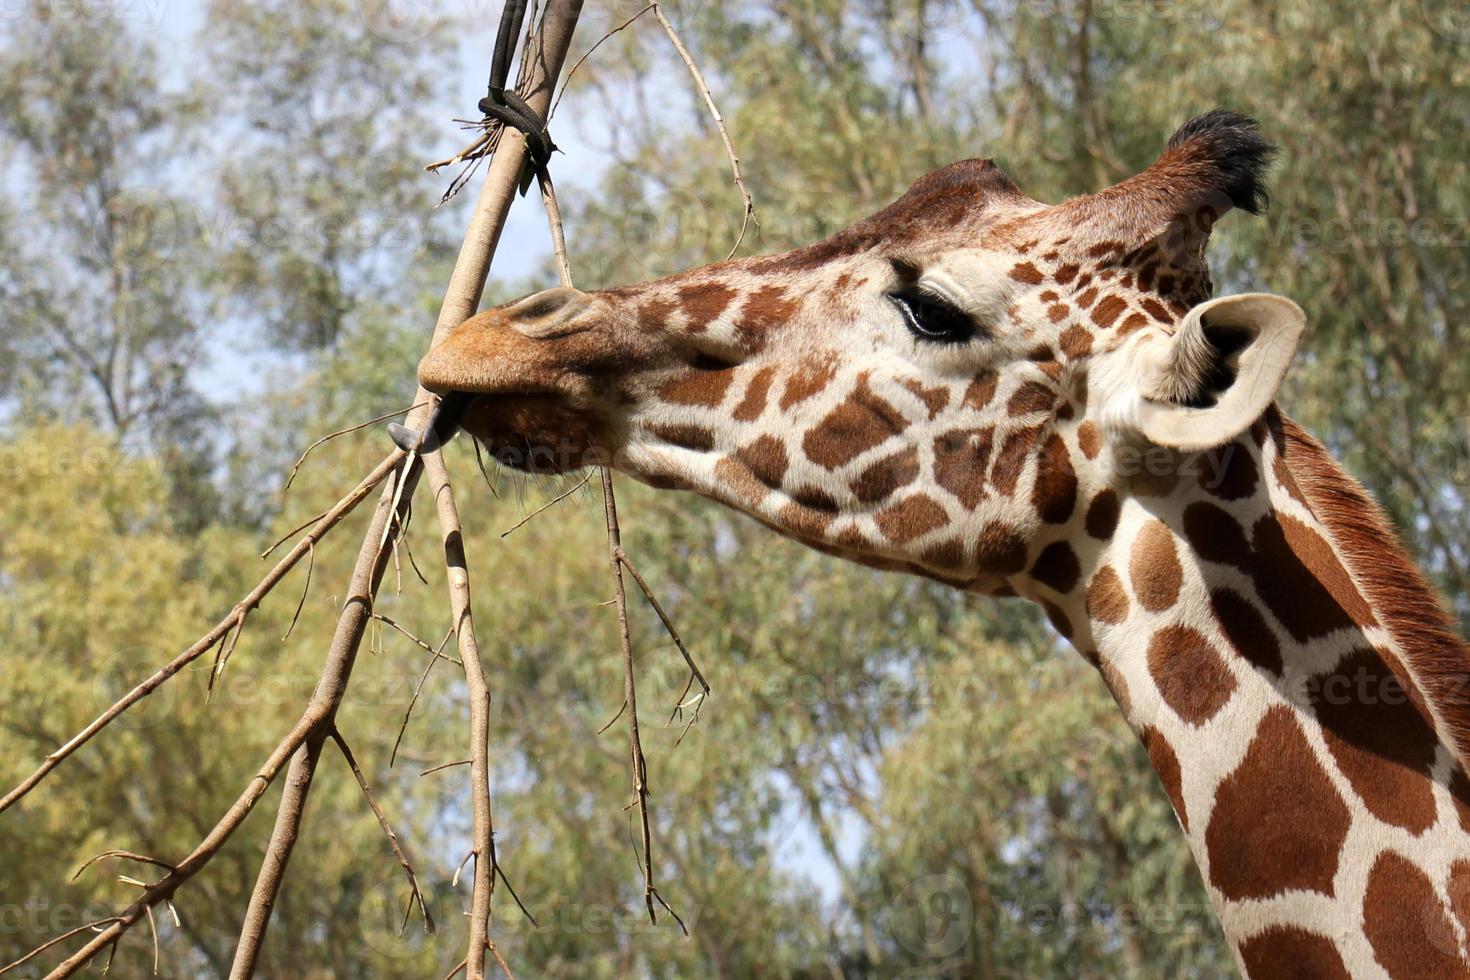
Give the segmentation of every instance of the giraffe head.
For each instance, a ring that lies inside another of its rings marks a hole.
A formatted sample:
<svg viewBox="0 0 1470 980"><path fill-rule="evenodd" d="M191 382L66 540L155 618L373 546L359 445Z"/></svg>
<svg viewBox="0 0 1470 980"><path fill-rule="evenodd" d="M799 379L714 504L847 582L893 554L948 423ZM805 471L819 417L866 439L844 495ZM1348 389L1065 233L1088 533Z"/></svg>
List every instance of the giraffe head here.
<svg viewBox="0 0 1470 980"><path fill-rule="evenodd" d="M1029 198L990 160L967 160L930 173L891 206L824 241L792 252L711 265L654 282L590 293L558 288L483 312L460 326L420 364L420 380L431 392L468 394L460 423L510 465L545 473L604 461L654 486L692 490L726 503L805 543L870 565L913 571L980 592L1024 594L1045 543L1109 520L1127 481L1149 476L1118 462L1224 444L1250 425L1270 404L1303 329L1301 310L1279 296L1249 295L1213 300L1203 252L1212 222L1233 207L1257 213L1265 199L1260 176L1273 151L1248 118L1217 110L1183 125L1149 169L1110 188L1050 207Z"/></svg>

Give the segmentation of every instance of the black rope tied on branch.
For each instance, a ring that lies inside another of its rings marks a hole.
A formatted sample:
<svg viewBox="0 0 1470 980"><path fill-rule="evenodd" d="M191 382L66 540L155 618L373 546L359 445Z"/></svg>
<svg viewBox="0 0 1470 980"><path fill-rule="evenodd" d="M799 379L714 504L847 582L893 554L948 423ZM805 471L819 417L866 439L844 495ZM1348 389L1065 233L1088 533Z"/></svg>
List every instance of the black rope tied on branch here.
<svg viewBox="0 0 1470 980"><path fill-rule="evenodd" d="M493 53L487 95L477 105L487 119L492 119L521 132L526 138L528 160L520 178L519 192L524 197L534 177L549 181L548 165L551 154L558 149L550 137L547 127L533 108L515 91L506 87L511 62L528 6L527 0L507 0L503 8ZM406 452L422 454L433 452L456 433L459 418L472 396L456 392L440 397L422 430L415 430L398 423L390 423L387 428L393 443Z"/></svg>
<svg viewBox="0 0 1470 980"><path fill-rule="evenodd" d="M487 96L479 100L478 107L487 119L493 119L522 133L526 139L529 161L521 177L520 192L522 196L528 191L533 175L545 177L551 154L558 149L551 139L546 125L517 92L506 87L511 60L527 9L527 0L507 0L503 8L493 53Z"/></svg>

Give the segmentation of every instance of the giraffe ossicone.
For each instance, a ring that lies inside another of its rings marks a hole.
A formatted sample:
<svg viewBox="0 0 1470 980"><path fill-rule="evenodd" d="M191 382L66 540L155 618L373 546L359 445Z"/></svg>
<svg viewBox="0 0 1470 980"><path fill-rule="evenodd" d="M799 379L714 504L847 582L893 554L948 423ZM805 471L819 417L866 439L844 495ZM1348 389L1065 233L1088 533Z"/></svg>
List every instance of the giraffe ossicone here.
<svg viewBox="0 0 1470 980"><path fill-rule="evenodd" d="M1262 175L1274 151L1250 119L1217 109L1183 125L1150 168L1114 186L1052 206L1031 200L990 160L962 161L923 177L893 205L826 240L789 253L724 262L640 285L591 292L557 289L486 311L460 325L419 366L423 385L462 402L457 422L509 465L540 472L606 463L654 486L703 493L813 547L872 566L924 575L970 591L1029 598L1099 671L1145 748L1176 811L1240 966L1250 977L1470 977L1470 653L1371 499L1273 402L1307 319L1291 300L1262 293L1213 298L1204 252L1213 223L1232 208L1259 213L1266 201Z"/></svg>

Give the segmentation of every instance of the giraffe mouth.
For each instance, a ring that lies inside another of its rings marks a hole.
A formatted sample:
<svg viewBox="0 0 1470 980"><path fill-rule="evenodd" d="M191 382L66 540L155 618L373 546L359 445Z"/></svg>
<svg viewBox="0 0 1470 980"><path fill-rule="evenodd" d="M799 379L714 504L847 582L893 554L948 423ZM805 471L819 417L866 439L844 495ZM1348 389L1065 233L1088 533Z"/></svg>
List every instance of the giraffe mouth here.
<svg viewBox="0 0 1470 980"><path fill-rule="evenodd" d="M435 451L462 430L487 450L502 466L537 475L555 475L606 462L611 458L598 436L594 417L589 411L569 405L563 397L548 391L490 394L459 391L445 392L423 433L398 425L390 426L390 433L401 448L422 453Z"/></svg>

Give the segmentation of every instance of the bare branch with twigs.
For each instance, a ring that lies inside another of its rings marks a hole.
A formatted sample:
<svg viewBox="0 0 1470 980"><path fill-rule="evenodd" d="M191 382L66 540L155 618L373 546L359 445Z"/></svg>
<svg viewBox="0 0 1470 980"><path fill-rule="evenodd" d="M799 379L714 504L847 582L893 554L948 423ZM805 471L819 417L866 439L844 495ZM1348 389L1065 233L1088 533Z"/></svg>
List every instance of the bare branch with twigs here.
<svg viewBox="0 0 1470 980"><path fill-rule="evenodd" d="M722 140L732 168L733 179L743 197L744 207L741 228L738 237L727 258L733 258L742 244L749 225L753 220L759 228L752 197L742 175L739 158L725 123L702 72L663 11L661 3L652 4L655 16L684 63L703 99Z"/></svg>
<svg viewBox="0 0 1470 980"><path fill-rule="evenodd" d="M395 450L332 508L323 514L303 537L225 618L192 645L131 690L65 743L51 753L33 773L0 799L0 814L27 794L66 759L124 712L150 694L189 664L214 647L237 625L245 609L258 605L270 592L312 548L318 542L394 471L405 455L401 450Z"/></svg>
<svg viewBox="0 0 1470 980"><path fill-rule="evenodd" d="M416 901L428 933L434 933L436 929L433 918L429 911L411 863L380 806L373 795L369 785L340 729L333 727L332 737L356 779L367 803L376 818L388 841L391 849L408 879L411 891L410 905L405 911L405 917L400 929L406 927L412 903Z"/></svg>

